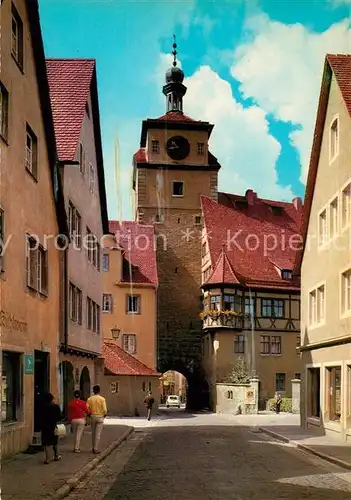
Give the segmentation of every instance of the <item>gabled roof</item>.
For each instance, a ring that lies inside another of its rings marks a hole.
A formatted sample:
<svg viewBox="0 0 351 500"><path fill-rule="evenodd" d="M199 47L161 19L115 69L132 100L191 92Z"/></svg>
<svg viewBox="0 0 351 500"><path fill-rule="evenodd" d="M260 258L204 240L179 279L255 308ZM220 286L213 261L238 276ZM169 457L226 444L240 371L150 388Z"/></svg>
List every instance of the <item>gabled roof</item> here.
<svg viewBox="0 0 351 500"><path fill-rule="evenodd" d="M302 235L304 243L302 250L298 252L295 264L295 274L300 273L307 235L317 173L327 110L332 76L334 74L339 87L347 109L351 117L351 55L332 54L328 54L325 59L324 69L323 73L317 113L312 147L304 203L304 214L302 228Z"/></svg>
<svg viewBox="0 0 351 500"><path fill-rule="evenodd" d="M327 60L334 73L347 108L351 117L351 54L344 55L340 54L335 55L329 54L327 56Z"/></svg>
<svg viewBox="0 0 351 500"><path fill-rule="evenodd" d="M116 241L124 250L124 257L125 263L123 267L123 273L122 282L138 284L148 284L158 287L157 261L156 257L155 234L154 227L150 225L143 225L130 221L109 221L109 230L111 234L115 235Z"/></svg>
<svg viewBox="0 0 351 500"><path fill-rule="evenodd" d="M219 257L215 266L212 274L206 283L207 284L215 285L216 284L238 284L240 283L236 276L232 266L229 260L225 250L225 246L223 246L221 253Z"/></svg>
<svg viewBox="0 0 351 500"><path fill-rule="evenodd" d="M217 202L205 196L201 198L205 229L207 234L211 262L215 267L214 273L221 274L225 271L227 275L226 280L230 285L235 283L229 279L231 274L244 286L291 289L298 290L300 285L296 279L288 282L282 279L272 261L294 261L296 251L288 245L290 236L300 236L300 226L302 214L302 209L297 209L293 203L280 202L271 200L261 199L249 189L245 196L234 195L225 193L219 193Z"/></svg>
<svg viewBox="0 0 351 500"><path fill-rule="evenodd" d="M108 233L108 221L102 146L99 109L97 83L96 64L94 59L47 59L46 63L50 92L59 160L63 163L74 162L81 134L87 101L90 93L92 107L91 111L94 127L95 148L98 173L99 194L103 229L104 233Z"/></svg>
<svg viewBox="0 0 351 500"><path fill-rule="evenodd" d="M105 340L102 349L102 355L104 359L104 365L106 370L114 375L154 376L161 376L158 372L147 366L134 357L123 350L112 340Z"/></svg>
<svg viewBox="0 0 351 500"><path fill-rule="evenodd" d="M85 114L85 108L90 91L93 73L95 66L95 60L91 59L47 59L47 69L54 120L58 152L60 161L74 161L81 133L83 121Z"/></svg>
<svg viewBox="0 0 351 500"><path fill-rule="evenodd" d="M49 87L46 69L44 48L40 23L38 0L26 0L26 6L28 18L30 35L32 44L35 68L44 130L47 148L47 151L52 184L52 191L55 201L56 215L59 229L61 234L68 236L68 226L62 186L60 176L56 174L58 173L57 162L57 147L54 129L53 116L49 92ZM55 183L58 185L57 194L55 192Z"/></svg>

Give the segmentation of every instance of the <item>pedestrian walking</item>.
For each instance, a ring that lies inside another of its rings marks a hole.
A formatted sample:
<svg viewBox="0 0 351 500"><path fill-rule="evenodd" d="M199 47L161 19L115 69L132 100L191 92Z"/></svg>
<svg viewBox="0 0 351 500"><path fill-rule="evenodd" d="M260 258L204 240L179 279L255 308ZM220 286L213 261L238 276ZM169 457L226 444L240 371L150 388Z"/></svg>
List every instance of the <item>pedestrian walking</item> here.
<svg viewBox="0 0 351 500"><path fill-rule="evenodd" d="M152 409L155 401L150 390L144 401L147 411L147 420L150 421L151 419L151 417Z"/></svg>
<svg viewBox="0 0 351 500"><path fill-rule="evenodd" d="M276 414L279 414L281 409L282 399L279 393L276 393L275 398L276 399L275 404Z"/></svg>
<svg viewBox="0 0 351 500"><path fill-rule="evenodd" d="M93 453L99 453L99 444L104 423L104 420L107 415L107 409L106 402L105 398L100 395L100 386L96 384L93 388L93 395L87 401L87 407L90 412L92 435L92 448Z"/></svg>
<svg viewBox="0 0 351 500"><path fill-rule="evenodd" d="M44 396L40 413L42 446L44 446L45 456L45 460L44 464L50 464L50 448L53 447L54 459L56 461L61 459L58 450L58 439L57 426L62 417L59 405L54 402L54 397L50 392Z"/></svg>
<svg viewBox="0 0 351 500"><path fill-rule="evenodd" d="M86 423L86 416L89 416L91 413L86 404L81 398L80 390L79 392L78 390L74 392L74 396L73 400L69 403L68 408L68 423L70 423L75 436L73 452L80 453L80 444Z"/></svg>

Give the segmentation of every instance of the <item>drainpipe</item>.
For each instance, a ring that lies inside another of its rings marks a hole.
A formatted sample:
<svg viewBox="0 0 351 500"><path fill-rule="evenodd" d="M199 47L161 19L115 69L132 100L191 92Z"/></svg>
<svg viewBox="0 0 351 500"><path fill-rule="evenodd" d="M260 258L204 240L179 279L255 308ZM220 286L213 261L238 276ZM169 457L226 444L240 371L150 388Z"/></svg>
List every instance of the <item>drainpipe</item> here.
<svg viewBox="0 0 351 500"><path fill-rule="evenodd" d="M64 315L64 320L63 324L64 330L64 351L65 355L67 353L68 343L68 313L67 309L68 303L68 248L65 248L64 253L63 277L64 285L64 309L63 307Z"/></svg>

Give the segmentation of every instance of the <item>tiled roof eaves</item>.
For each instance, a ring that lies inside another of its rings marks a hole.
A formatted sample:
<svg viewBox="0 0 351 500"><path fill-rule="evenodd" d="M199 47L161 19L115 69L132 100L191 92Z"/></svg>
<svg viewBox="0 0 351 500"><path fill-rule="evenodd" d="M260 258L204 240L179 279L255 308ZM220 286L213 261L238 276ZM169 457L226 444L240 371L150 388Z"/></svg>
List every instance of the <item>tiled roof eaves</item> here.
<svg viewBox="0 0 351 500"><path fill-rule="evenodd" d="M302 249L297 252L294 270L294 274L300 275L301 270L301 266L305 248L312 204L317 173L320 155L328 102L331 82L332 78L332 70L326 57L325 61L323 73L316 120L309 167L304 204L304 214L302 222L302 234L303 242Z"/></svg>
<svg viewBox="0 0 351 500"><path fill-rule="evenodd" d="M99 194L101 217L102 221L103 233L106 234L109 232L109 228L107 204L103 158L101 131L100 119L98 95L97 76L96 63L94 67L91 84L91 93L92 111L94 127L95 146L97 163L98 173Z"/></svg>
<svg viewBox="0 0 351 500"><path fill-rule="evenodd" d="M55 196L55 184L54 180L58 166L57 147L55 135L53 116L51 104L45 57L44 47L40 23L39 8L38 0L26 0L26 4L30 33L33 50L36 73L44 130L46 139L48 159L50 167L52 191L55 202L56 214L59 230L62 235L69 237L67 217L66 215L62 183L59 175L57 175L58 189L57 199Z"/></svg>

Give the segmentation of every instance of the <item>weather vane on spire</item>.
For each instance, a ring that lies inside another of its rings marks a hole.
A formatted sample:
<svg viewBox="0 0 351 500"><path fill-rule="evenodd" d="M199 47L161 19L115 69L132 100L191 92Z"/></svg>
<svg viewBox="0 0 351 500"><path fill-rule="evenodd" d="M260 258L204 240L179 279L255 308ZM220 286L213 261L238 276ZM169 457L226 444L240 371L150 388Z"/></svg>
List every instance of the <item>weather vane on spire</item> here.
<svg viewBox="0 0 351 500"><path fill-rule="evenodd" d="M174 68L176 65L177 67L177 59L176 61L177 52L176 47L177 49L176 36L177 35L173 34L174 41L173 45L173 49L172 53L174 58L173 63Z"/></svg>

